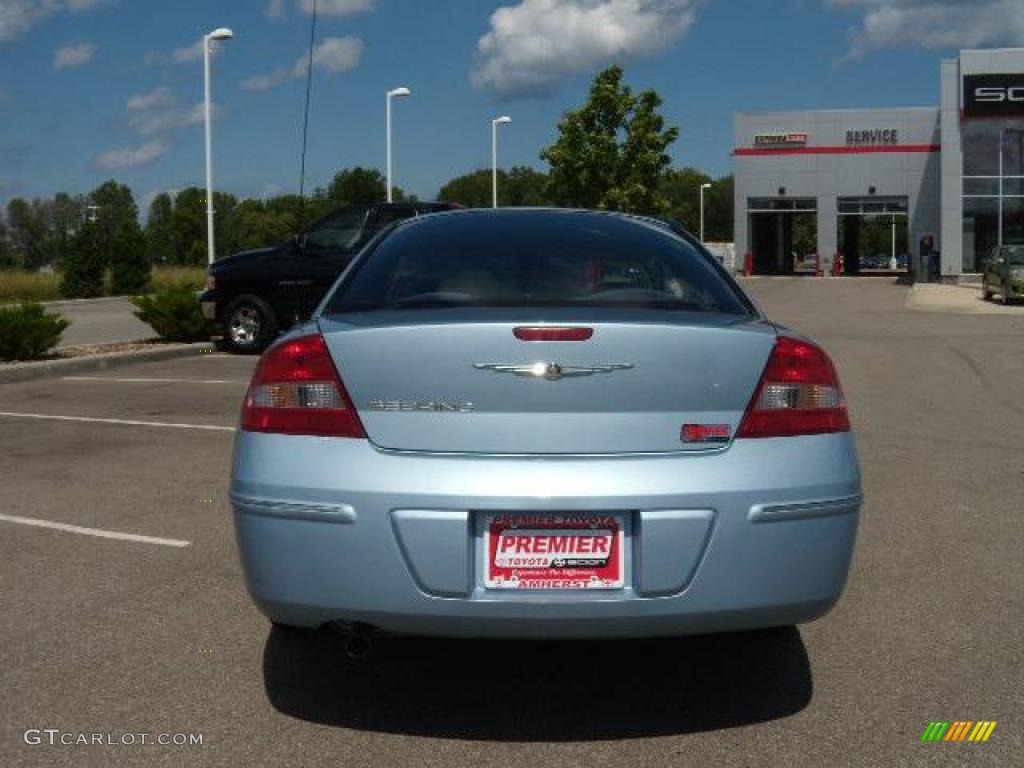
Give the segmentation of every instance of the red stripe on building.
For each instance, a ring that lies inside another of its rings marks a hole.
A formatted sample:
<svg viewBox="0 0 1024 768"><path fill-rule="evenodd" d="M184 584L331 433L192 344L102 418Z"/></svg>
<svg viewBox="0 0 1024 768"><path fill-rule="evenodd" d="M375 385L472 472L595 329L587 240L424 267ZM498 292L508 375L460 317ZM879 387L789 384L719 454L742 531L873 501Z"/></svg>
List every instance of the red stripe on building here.
<svg viewBox="0 0 1024 768"><path fill-rule="evenodd" d="M856 146L821 146L786 148L735 148L732 154L738 156L793 155L808 154L860 154L883 153L928 153L941 151L941 144L908 144L906 145L878 145Z"/></svg>

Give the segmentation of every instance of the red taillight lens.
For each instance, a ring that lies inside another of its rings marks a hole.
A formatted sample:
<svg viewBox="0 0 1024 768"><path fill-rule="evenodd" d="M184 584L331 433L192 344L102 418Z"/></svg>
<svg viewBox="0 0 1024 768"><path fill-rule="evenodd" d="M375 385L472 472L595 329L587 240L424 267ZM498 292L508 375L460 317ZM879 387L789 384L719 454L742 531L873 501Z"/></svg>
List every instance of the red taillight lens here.
<svg viewBox="0 0 1024 768"><path fill-rule="evenodd" d="M524 341L583 341L588 340L593 336L594 330L589 327L565 327L543 326L520 326L513 329L514 336L518 339Z"/></svg>
<svg viewBox="0 0 1024 768"><path fill-rule="evenodd" d="M842 432L851 429L843 395L834 366L822 349L808 342L782 336L777 341L736 435L741 438L777 437Z"/></svg>
<svg viewBox="0 0 1024 768"><path fill-rule="evenodd" d="M365 437L365 432L332 361L322 336L315 334L290 340L270 348L258 363L244 401L240 427L247 431L304 435L361 438Z"/></svg>

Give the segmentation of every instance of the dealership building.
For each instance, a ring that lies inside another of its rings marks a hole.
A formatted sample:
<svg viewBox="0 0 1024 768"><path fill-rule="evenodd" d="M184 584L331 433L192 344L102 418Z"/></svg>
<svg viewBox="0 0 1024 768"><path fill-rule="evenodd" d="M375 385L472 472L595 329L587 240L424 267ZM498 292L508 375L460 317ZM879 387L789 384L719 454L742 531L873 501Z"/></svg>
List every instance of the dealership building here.
<svg viewBox="0 0 1024 768"><path fill-rule="evenodd" d="M827 275L838 261L844 274L919 266L918 279L925 279L920 253L930 259L933 280L956 281L977 279L982 261L997 244L1024 243L1024 49L962 50L958 58L940 62L940 107L926 107L745 113L735 115L735 247L738 261L748 254L754 273L773 274L808 271L816 262Z"/></svg>

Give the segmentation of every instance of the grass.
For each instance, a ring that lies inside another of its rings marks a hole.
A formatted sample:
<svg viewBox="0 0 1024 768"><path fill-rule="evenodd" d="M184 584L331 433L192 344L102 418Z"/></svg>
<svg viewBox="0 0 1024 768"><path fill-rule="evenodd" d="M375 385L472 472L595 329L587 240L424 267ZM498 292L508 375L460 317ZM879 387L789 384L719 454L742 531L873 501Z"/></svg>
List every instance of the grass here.
<svg viewBox="0 0 1024 768"><path fill-rule="evenodd" d="M61 277L57 274L36 273L19 270L1 270L0 275L0 303L8 303L18 301L46 301L60 298L59 285Z"/></svg>
<svg viewBox="0 0 1024 768"><path fill-rule="evenodd" d="M60 290L60 273L49 274L19 270L0 270L0 304L27 301L48 301L61 299ZM183 285L198 291L205 286L206 270L201 267L164 267L154 267L152 278L152 289Z"/></svg>

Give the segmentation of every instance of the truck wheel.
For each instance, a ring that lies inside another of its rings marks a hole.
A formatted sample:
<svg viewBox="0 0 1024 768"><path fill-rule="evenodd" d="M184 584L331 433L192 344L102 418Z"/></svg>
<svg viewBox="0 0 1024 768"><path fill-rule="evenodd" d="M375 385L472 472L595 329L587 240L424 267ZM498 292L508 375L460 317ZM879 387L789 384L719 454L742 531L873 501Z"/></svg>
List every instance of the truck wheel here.
<svg viewBox="0 0 1024 768"><path fill-rule="evenodd" d="M982 292L983 294L983 301L992 301L993 294L983 282Z"/></svg>
<svg viewBox="0 0 1024 768"><path fill-rule="evenodd" d="M267 303L255 296L242 296L230 305L225 313L224 324L225 332L224 341L230 351L242 354L259 354L278 334L278 324L273 311Z"/></svg>

